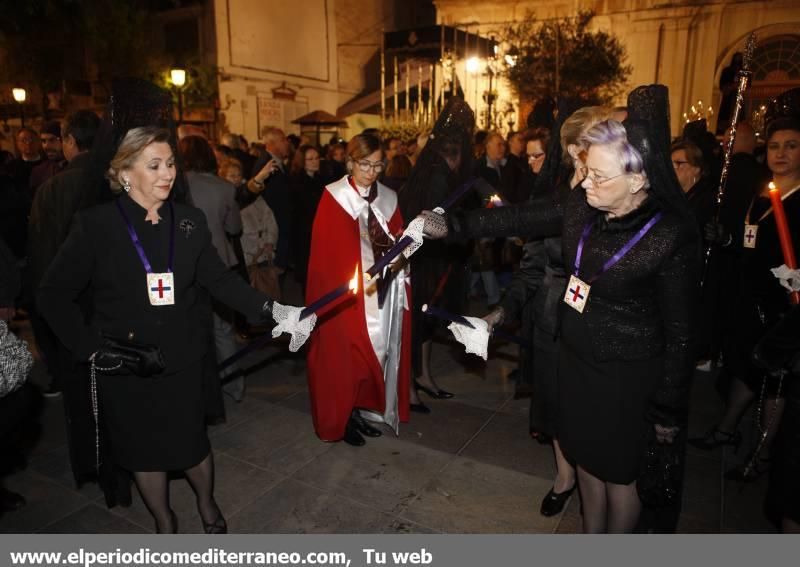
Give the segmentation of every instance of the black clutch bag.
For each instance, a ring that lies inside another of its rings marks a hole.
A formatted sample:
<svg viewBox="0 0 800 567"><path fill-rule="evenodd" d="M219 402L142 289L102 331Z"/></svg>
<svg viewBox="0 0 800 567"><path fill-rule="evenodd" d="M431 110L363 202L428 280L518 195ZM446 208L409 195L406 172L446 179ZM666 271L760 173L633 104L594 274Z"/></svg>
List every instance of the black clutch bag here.
<svg viewBox="0 0 800 567"><path fill-rule="evenodd" d="M672 444L660 443L659 443L653 434L647 446L642 472L637 482L637 489L640 499L645 507L653 509L663 508L674 504L681 495L684 453L680 449L680 445L675 440Z"/></svg>
<svg viewBox="0 0 800 567"><path fill-rule="evenodd" d="M103 335L101 346L96 355L94 361L98 371L104 374L119 374L125 372L129 372L141 377L150 377L163 372L166 367L162 353L159 347Z"/></svg>

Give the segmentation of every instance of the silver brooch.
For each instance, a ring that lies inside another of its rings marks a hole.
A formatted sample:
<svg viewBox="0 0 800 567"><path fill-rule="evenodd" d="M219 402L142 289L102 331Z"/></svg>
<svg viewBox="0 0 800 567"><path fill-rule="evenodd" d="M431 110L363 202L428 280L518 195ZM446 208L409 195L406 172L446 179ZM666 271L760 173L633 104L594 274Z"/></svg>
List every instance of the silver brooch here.
<svg viewBox="0 0 800 567"><path fill-rule="evenodd" d="M187 238L189 237L196 226L194 222L188 219L182 219L179 224L179 229L184 232Z"/></svg>

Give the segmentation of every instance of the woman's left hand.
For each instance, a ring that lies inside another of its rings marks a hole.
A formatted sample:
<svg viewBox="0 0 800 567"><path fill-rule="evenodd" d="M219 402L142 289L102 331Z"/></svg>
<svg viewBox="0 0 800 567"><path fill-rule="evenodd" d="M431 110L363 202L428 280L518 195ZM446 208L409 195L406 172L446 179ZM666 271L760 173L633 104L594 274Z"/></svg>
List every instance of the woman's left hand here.
<svg viewBox="0 0 800 567"><path fill-rule="evenodd" d="M656 440L660 443L664 443L671 444L674 440L680 430L680 428L676 426L669 427L658 424L654 424L655 431L656 435Z"/></svg>

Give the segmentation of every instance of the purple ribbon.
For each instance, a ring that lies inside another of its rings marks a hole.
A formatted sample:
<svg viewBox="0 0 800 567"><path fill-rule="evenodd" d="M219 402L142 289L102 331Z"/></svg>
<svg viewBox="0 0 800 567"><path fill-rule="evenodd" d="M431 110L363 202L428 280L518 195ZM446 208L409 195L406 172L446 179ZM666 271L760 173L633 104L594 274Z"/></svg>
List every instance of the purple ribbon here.
<svg viewBox="0 0 800 567"><path fill-rule="evenodd" d="M304 308L300 314L299 320L303 320L346 293L351 291L349 282L325 294Z"/></svg>
<svg viewBox="0 0 800 567"><path fill-rule="evenodd" d="M607 271L622 259L649 231L663 216L662 212L658 212L619 250L607 261L595 275L585 281L591 284L601 275ZM574 273L575 277L579 277L579 272L584 245L596 221L591 221L585 226L578 245L574 268Z"/></svg>
<svg viewBox="0 0 800 567"><path fill-rule="evenodd" d="M152 267L148 259L138 236L128 216L122 206L119 198L115 202L120 213L127 227L128 232L131 239L142 263L146 273L153 273ZM175 234L174 221L174 209L172 203L168 201L168 205L170 212L170 239L169 246L168 267L167 271L171 273L173 270L174 248L174 238Z"/></svg>

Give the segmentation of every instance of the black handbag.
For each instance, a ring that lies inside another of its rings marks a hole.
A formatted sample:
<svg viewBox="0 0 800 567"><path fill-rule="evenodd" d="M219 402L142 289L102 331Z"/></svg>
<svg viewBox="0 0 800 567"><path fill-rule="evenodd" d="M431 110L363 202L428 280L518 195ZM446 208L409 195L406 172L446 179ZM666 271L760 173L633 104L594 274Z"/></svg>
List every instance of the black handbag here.
<svg viewBox="0 0 800 567"><path fill-rule="evenodd" d="M103 334L100 348L95 356L94 361L97 371L106 374L118 374L128 372L141 377L150 377L163 372L166 367L162 352L158 346L148 345L125 339L121 339Z"/></svg>
<svg viewBox="0 0 800 567"><path fill-rule="evenodd" d="M646 451L641 474L637 482L637 489L640 499L645 507L653 509L663 508L674 504L681 495L683 472L684 451L681 450L681 445L676 439L671 444L659 443L653 433L649 440Z"/></svg>

